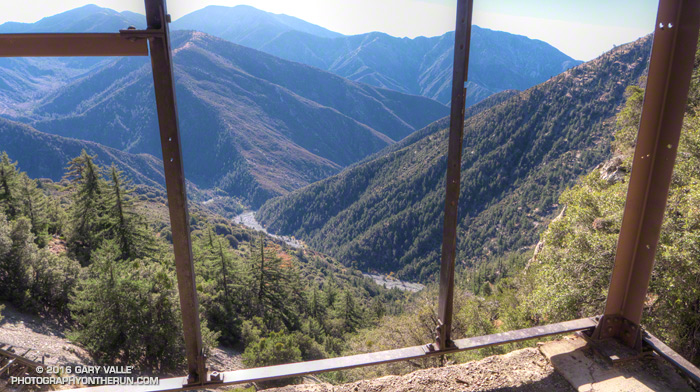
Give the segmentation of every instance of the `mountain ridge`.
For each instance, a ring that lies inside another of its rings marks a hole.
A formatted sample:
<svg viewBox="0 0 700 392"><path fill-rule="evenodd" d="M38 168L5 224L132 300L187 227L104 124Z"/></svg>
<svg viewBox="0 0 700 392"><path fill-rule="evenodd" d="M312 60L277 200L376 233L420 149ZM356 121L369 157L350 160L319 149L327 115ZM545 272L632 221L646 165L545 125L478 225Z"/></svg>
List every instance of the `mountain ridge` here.
<svg viewBox="0 0 700 392"><path fill-rule="evenodd" d="M140 29L146 28L146 20L144 15L128 11L120 12L92 4L88 4L65 12L43 18L36 22L31 23L13 22L6 22L0 25L0 33L66 33L73 32L77 33L98 32L116 32L120 29L124 29L132 25Z"/></svg>
<svg viewBox="0 0 700 392"><path fill-rule="evenodd" d="M104 167L108 167L113 164L126 174L134 183L159 187L163 187L165 183L162 162L149 154L130 154L92 142L62 137L41 132L25 124L0 118L0 151L5 151L14 160L18 161L23 171L33 178L48 178L57 182L63 177L68 162L79 155L84 148L90 155L97 155L97 163Z"/></svg>
<svg viewBox="0 0 700 392"><path fill-rule="evenodd" d="M292 16L267 12L248 5L239 5L232 7L210 5L178 18L171 25L171 30L195 30L219 37L246 46L256 48L268 42L284 32L293 31L299 31L326 38L333 38L343 36L341 34Z"/></svg>
<svg viewBox="0 0 700 392"><path fill-rule="evenodd" d="M454 41L454 32L432 37L400 38L381 32L371 32L354 35L332 35L310 31L305 28L272 28L262 33L251 32L252 27L247 27L246 23L252 24L265 14L267 18L278 16L248 6L218 7L219 14L212 15L212 10L203 9L184 16L173 23L172 28L198 30L289 60L313 66L352 80L405 93L426 96L447 105L451 98L452 56ZM541 40L534 40L523 36L472 26L472 51L467 102L467 107L494 93L510 89L524 90L581 63ZM226 31L231 25L219 26L218 20L223 14L238 22L246 34L232 34ZM246 14L255 10L255 17L246 18ZM208 21L215 20L212 27Z"/></svg>
<svg viewBox="0 0 700 392"><path fill-rule="evenodd" d="M646 37L633 43L619 47L595 60L574 68L546 82L506 99L501 103L466 120L465 128L458 236L458 259L461 266L475 265L481 260L532 245L536 240L539 231L554 209L558 192L610 154L603 142L611 137L611 122L623 101L626 86L637 82L646 70L651 39ZM386 155L375 154L376 158L351 167L338 174L284 196L270 200L258 211L257 218L269 231L303 239L313 248L334 256L345 264L363 269L397 273L400 278L428 281L437 273L444 198L444 176L446 164L447 122L442 120L418 132L423 136L398 148L388 147Z"/></svg>
<svg viewBox="0 0 700 392"><path fill-rule="evenodd" d="M218 187L257 206L270 197L282 194L330 175L447 114L448 107L424 97L413 96L356 83L306 65L291 62L199 32L175 31L172 39L186 176L201 188ZM156 120L150 63L145 58L122 58L107 63L49 94L14 117L44 132L96 142L130 152L151 154L159 158L161 152Z"/></svg>

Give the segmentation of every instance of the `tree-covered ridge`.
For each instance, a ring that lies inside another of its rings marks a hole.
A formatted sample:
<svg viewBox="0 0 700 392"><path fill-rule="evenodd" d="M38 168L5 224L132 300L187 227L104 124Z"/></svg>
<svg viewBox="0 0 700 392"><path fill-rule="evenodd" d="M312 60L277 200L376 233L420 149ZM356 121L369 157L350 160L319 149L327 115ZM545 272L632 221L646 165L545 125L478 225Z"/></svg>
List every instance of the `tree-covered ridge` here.
<svg viewBox="0 0 700 392"><path fill-rule="evenodd" d="M534 243L545 222L555 210L558 194L571 182L609 155L606 141L611 138L613 118L623 101L625 88L636 82L646 69L651 43L650 36L616 49L595 60L572 69L540 85L519 94L466 120L462 169L458 255L459 263L468 266ZM425 280L433 276L438 267L444 197L447 133L444 122L438 122L421 131L424 137L404 147L353 167L335 176L266 203L258 213L258 219L275 232L294 235L307 241L310 246L336 257L343 263L361 268L398 272L400 276Z"/></svg>
<svg viewBox="0 0 700 392"><path fill-rule="evenodd" d="M167 370L180 367L184 358L180 312L165 199L161 189L135 189L116 167L104 168L96 164L96 158L84 151L69 163L63 180L57 184L49 180L35 181L22 172L5 152L0 157L0 300L12 303L21 310L60 319L71 327L70 338L87 349L99 363L121 361L147 369ZM271 357L265 342L287 338L292 359L316 359L336 355L345 348L347 338L358 330L376 324L384 314L397 312L404 295L397 290L388 291L356 271L348 270L324 255L288 248L282 243L239 226L195 204L191 209L193 251L203 323L203 337L208 348L220 343L245 349L246 363L252 366L268 363Z"/></svg>
<svg viewBox="0 0 700 392"><path fill-rule="evenodd" d="M32 178L46 178L56 181L60 181L64 174L64 168L69 161L80 154L83 149L90 154L98 156L97 163L106 167L114 165L125 173L137 184L158 187L165 185L162 162L151 155L128 153L93 142L78 140L40 132L28 125L0 118L0 149L6 152L21 165L22 169Z"/></svg>
<svg viewBox="0 0 700 392"><path fill-rule="evenodd" d="M541 235L541 240L533 252L517 253L491 259L486 263L458 272L456 279L453 337L458 338L485 335L602 314L610 282L627 191L644 90L637 86L627 87L627 103L616 118L612 147L613 157L586 174L560 195L558 213ZM695 364L700 364L700 262L700 207L700 119L698 110L700 106L700 61L696 66L663 225L643 317L642 325ZM347 353L368 352L400 346L415 345L431 339L437 316L437 287L433 284L406 304L404 314L386 316L378 326L363 330L351 339ZM348 380L410 372L419 368L438 366L435 359L354 370L343 375ZM523 344L510 344L451 356L450 360L461 361L508 352Z"/></svg>
<svg viewBox="0 0 700 392"><path fill-rule="evenodd" d="M618 118L618 128L613 145L615 157L581 179L579 183L561 195L559 203L567 207L561 218L553 222L542 236L541 250L531 264L532 288L522 294L522 300L536 319L554 321L575 317L602 313L612 270L625 202L644 91L638 87L630 87L627 106ZM660 238L655 257L655 263L643 316L642 325L694 363L700 363L700 253L700 202L700 122L698 100L698 87L695 82L691 87L689 106L685 118ZM698 78L699 70L696 66L694 81Z"/></svg>

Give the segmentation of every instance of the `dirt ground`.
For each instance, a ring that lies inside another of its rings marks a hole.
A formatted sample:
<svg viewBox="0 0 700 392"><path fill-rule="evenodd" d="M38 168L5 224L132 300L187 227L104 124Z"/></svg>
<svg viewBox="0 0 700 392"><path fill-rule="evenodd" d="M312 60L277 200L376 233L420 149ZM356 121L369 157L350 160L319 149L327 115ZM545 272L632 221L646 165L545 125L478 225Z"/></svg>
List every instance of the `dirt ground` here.
<svg viewBox="0 0 700 392"><path fill-rule="evenodd" d="M71 343L66 337L61 326L53 322L47 321L35 316L22 313L8 303L2 313L3 319L0 323L0 345L9 345L13 347L15 352L20 355L31 349L24 357L38 362L42 362L42 355L47 365L89 365L93 364L90 356L85 350Z"/></svg>
<svg viewBox="0 0 700 392"><path fill-rule="evenodd" d="M42 358L46 365L70 366L81 365L96 365L88 352L79 346L69 341L66 335L67 327L56 322L20 312L14 306L3 302L6 307L2 312L3 319L0 323L0 347L9 350L8 344L16 354L37 362L42 362ZM213 349L208 360L208 365L212 370L225 371L243 369L242 353L234 349L222 347ZM184 374L184 370L168 375L160 375L166 377ZM4 386L0 384L0 392Z"/></svg>
<svg viewBox="0 0 700 392"><path fill-rule="evenodd" d="M438 368L421 370L402 376L390 376L335 386L329 384L299 385L266 390L266 392L404 392L451 391L470 392L474 391L503 392L575 392L568 382L555 371L551 364L540 352L537 348L526 348L503 355L489 357L478 361Z"/></svg>

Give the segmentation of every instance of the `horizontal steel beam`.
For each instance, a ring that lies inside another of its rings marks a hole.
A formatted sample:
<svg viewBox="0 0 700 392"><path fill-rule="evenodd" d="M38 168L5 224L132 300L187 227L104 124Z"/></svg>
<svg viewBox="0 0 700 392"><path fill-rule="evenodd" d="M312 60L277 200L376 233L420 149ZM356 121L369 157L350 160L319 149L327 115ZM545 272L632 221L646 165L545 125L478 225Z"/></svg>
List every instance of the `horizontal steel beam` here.
<svg viewBox="0 0 700 392"><path fill-rule="evenodd" d="M415 346L399 349L342 357L241 370L220 373L224 382L203 386L208 387L249 383L333 371L376 365L445 354L444 352L426 350L426 346ZM595 319L585 318L565 322L489 335L462 339L454 341L455 348L448 353L477 349L560 334L592 329L596 324ZM130 386L128 391L177 391L197 389L203 389L201 385L183 387L187 377L178 377L160 380L160 384L155 386ZM104 386L76 389L74 391L89 392L109 392L123 390L124 386Z"/></svg>
<svg viewBox="0 0 700 392"><path fill-rule="evenodd" d="M663 358L680 370L695 382L700 387L700 370L690 362L677 353L656 337L646 332L643 337L644 342Z"/></svg>
<svg viewBox="0 0 700 392"><path fill-rule="evenodd" d="M148 45L146 40L130 40L117 33L32 33L30 34L0 34L0 57L72 57L95 56L148 56Z"/></svg>
<svg viewBox="0 0 700 392"><path fill-rule="evenodd" d="M24 357L3 349L0 349L0 357L4 357L9 358L17 362L29 367L33 369L39 366L42 366L42 364L28 359Z"/></svg>

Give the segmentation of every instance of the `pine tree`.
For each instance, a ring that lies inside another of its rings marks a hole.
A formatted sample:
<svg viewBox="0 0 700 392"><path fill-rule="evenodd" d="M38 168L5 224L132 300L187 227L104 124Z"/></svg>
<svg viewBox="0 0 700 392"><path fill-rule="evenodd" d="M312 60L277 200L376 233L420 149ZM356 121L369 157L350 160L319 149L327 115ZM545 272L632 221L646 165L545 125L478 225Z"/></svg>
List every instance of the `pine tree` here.
<svg viewBox="0 0 700 392"><path fill-rule="evenodd" d="M121 253L121 259L134 259L144 257L152 250L154 241L148 232L146 225L134 211L133 201L129 195L134 191L129 180L122 177L122 173L114 165L110 169L110 180L103 203L107 208L103 225L106 237L115 239L119 246Z"/></svg>
<svg viewBox="0 0 700 392"><path fill-rule="evenodd" d="M316 320L320 321L324 320L327 313L327 310L324 303L323 293L319 291L315 286L311 293L311 297L309 303L309 312Z"/></svg>
<svg viewBox="0 0 700 392"><path fill-rule="evenodd" d="M71 182L73 190L73 204L70 210L71 233L69 240L74 252L82 264L88 264L90 260L90 255L93 250L99 247L102 238L100 234L102 233L100 222L104 212L104 205L103 201L105 186L101 168L93 162L96 156L90 156L84 149L80 155L69 162L68 172L66 176Z"/></svg>
<svg viewBox="0 0 700 392"><path fill-rule="evenodd" d="M289 292L290 275L282 265L282 260L270 252L266 252L264 244L264 237L260 235L260 246L254 250L250 260L252 283L255 288L256 314L264 320L269 330L277 330L283 326L279 324L280 320L286 327L291 327L296 323L294 314L288 310L290 290Z"/></svg>
<svg viewBox="0 0 700 392"><path fill-rule="evenodd" d="M163 266L155 262L131 261L120 260L121 254L119 244L112 240L107 240L93 253L93 262L88 268L87 278L82 280L69 306L77 327L69 337L84 345L97 359L109 362L119 360L124 363L141 364L154 368L174 368L180 361L182 349L181 333L176 294L172 277Z"/></svg>
<svg viewBox="0 0 700 392"><path fill-rule="evenodd" d="M12 220L18 216L21 210L18 198L18 173L16 168L17 164L16 162L12 162L6 152L3 152L0 158L0 211L3 211L8 219Z"/></svg>
<svg viewBox="0 0 700 392"><path fill-rule="evenodd" d="M221 239L222 238L217 238L218 252L218 258L220 270L219 269L221 278L220 284L224 293L225 302L228 304L232 304L233 300L230 290L232 269L229 263L228 258L225 254Z"/></svg>
<svg viewBox="0 0 700 392"><path fill-rule="evenodd" d="M326 300L326 307L330 309L334 308L336 299L338 294L338 289L335 280L334 276L331 274L324 284L324 292Z"/></svg>
<svg viewBox="0 0 700 392"><path fill-rule="evenodd" d="M16 303L22 303L28 300L30 295L29 290L32 278L32 266L36 265L38 250L34 242L34 237L31 232L31 224L25 216L10 222L0 212L0 298L8 299Z"/></svg>
<svg viewBox="0 0 700 392"><path fill-rule="evenodd" d="M29 177L24 173L21 173L19 177L19 186L22 209L22 214L30 219L32 226L32 232L36 235L42 237L46 234L48 226L47 213L46 209L47 201L46 197L37 187L37 182Z"/></svg>
<svg viewBox="0 0 700 392"><path fill-rule="evenodd" d="M357 305L354 298L352 294L348 289L344 293L342 300L343 301L341 314L343 321L343 326L347 332L355 332L360 325L362 318L361 311Z"/></svg>

